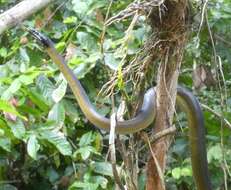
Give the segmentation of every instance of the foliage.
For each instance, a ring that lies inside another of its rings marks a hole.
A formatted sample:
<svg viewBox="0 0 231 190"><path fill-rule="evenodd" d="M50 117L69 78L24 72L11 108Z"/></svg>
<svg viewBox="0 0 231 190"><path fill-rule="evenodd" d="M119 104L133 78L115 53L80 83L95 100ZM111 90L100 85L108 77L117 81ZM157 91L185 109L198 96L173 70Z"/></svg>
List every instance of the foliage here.
<svg viewBox="0 0 231 190"><path fill-rule="evenodd" d="M19 26L3 34L0 38L1 45L0 50L0 162L0 189L66 189L70 190L81 189L89 190L100 189L114 189L114 181L110 163L105 161L108 141L106 134L96 129L86 120L78 106L65 80L56 67L44 53L42 48ZM128 42L124 37L130 23L129 19L113 24L107 28L103 45L101 39L104 28L104 22L110 1L100 0L71 0L67 1L57 1L22 24L40 29L55 41L57 49L64 55L74 72L79 78L99 111L104 114L110 114L111 105L109 100L98 95L101 88L115 70L119 70L118 86L120 90L126 87L121 72L124 53L128 61L137 54L147 38L150 30L144 22L145 18L141 17L129 35ZM231 101L230 93L231 77L230 73L231 51L230 47L231 5L229 0L209 1L208 8L208 20L215 42L215 47L212 46L212 40L208 28L205 24L198 34L198 28L201 22L199 11L194 17L191 37L186 49L182 71L179 81L193 89L192 71L193 65L206 65L215 70L220 79L221 87L217 83L213 86L207 85L195 92L202 103L207 105L227 119L231 121ZM221 127L220 122L212 113L205 109L204 114L207 130L207 141L209 166L215 189L223 189L225 182L231 187L230 174L231 159L229 144L231 143L230 130ZM177 118L182 128L170 149L166 174L167 189L194 189L186 135L187 129L184 115L180 113ZM110 17L124 8L132 1L114 1L110 10ZM19 1L14 0L8 1L0 0L0 10L6 10ZM139 175L140 189L144 188L144 167L141 162ZM214 47L216 51L218 63L214 65ZM225 174L230 179L226 181ZM56 10L59 4L63 5ZM221 80L223 74L225 81ZM228 91L223 91L225 86ZM102 46L104 51L102 56Z"/></svg>

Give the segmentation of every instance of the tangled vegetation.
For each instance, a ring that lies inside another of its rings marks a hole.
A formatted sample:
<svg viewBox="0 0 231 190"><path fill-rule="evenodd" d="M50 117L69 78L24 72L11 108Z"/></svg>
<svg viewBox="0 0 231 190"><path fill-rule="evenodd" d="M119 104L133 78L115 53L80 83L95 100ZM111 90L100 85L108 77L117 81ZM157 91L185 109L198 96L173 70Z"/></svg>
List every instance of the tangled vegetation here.
<svg viewBox="0 0 231 190"><path fill-rule="evenodd" d="M92 101L100 112L105 115L110 115L111 109L117 106L124 100L129 108L133 106L134 99L140 96L135 91L139 88L141 95L144 87L153 86L157 64L151 64L149 53L153 49L160 48L158 39L158 31L153 31L157 24L156 20L146 21L152 7L156 7L161 9L160 14L152 17L164 15L165 5L150 4L149 1L134 1L78 0L71 0L65 1L57 0L37 14L4 33L0 37L0 185L0 189L17 190L34 189L38 190L63 189L73 190L78 189L90 190L101 189L114 189L115 183L113 172L108 156L108 134L99 130L87 121L79 108L73 95L62 75L37 42L33 40L24 27L36 28L50 37L56 43L56 47L63 55L87 91ZM212 0L201 4L195 0L189 8L192 15L188 24L188 38L179 79L179 83L193 90L200 101L203 109L207 133L207 144L209 167L213 184L216 190L228 190L231 186L231 123L231 65L231 41L230 37L231 15L231 2L227 0ZM194 189L187 139L187 124L183 113L177 113L174 124L179 127L168 155L168 161L165 177L167 188L172 190L179 189ZM118 146L117 167L124 181L129 181L128 169L124 160L137 159L139 190L145 189L145 164L148 158L148 148L141 136L136 136L123 136L118 139ZM16 0L0 0L0 12L3 12L19 2ZM178 42L183 40L183 36L170 36ZM132 142L136 142L136 149L133 150ZM109 97L113 95L114 99L112 103Z"/></svg>

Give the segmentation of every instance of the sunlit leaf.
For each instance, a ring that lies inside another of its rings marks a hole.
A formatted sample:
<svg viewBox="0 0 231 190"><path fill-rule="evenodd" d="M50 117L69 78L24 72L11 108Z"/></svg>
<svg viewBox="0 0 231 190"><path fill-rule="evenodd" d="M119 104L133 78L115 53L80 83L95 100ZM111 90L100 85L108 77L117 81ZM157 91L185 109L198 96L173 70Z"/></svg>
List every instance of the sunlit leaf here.
<svg viewBox="0 0 231 190"><path fill-rule="evenodd" d="M210 163L213 159L216 160L221 161L223 156L222 154L222 150L220 145L217 145L213 146L209 149L207 154L208 158L208 162Z"/></svg>
<svg viewBox="0 0 231 190"><path fill-rule="evenodd" d="M30 156L35 160L37 159L37 153L40 147L40 146L37 139L35 135L31 135L29 138L27 145L27 151Z"/></svg>
<svg viewBox="0 0 231 190"><path fill-rule="evenodd" d="M16 138L23 140L24 139L26 130L24 125L22 121L19 119L18 118L16 122L12 122L8 121L7 124L10 126L11 130Z"/></svg>
<svg viewBox="0 0 231 190"><path fill-rule="evenodd" d="M106 162L94 162L96 163L92 163L91 166L96 173L108 176L113 176L112 167L110 163Z"/></svg>
<svg viewBox="0 0 231 190"><path fill-rule="evenodd" d="M89 190L97 190L99 185L100 184L85 182L77 182L79 181L75 182L67 189L70 190L76 190L80 189Z"/></svg>
<svg viewBox="0 0 231 190"><path fill-rule="evenodd" d="M83 146L89 145L93 140L92 137L93 136L92 132L87 132L89 133L85 133L84 136L83 134L80 140L79 145L80 147Z"/></svg>
<svg viewBox="0 0 231 190"><path fill-rule="evenodd" d="M0 147L6 151L9 152L11 151L11 143L10 139L3 137L1 137L0 140Z"/></svg>
<svg viewBox="0 0 231 190"><path fill-rule="evenodd" d="M54 104L54 105L50 111L48 115L48 120L50 120L55 121L58 126L62 126L64 124L65 116L65 110L63 105L61 102L59 103Z"/></svg>
<svg viewBox="0 0 231 190"><path fill-rule="evenodd" d="M61 154L68 156L71 156L72 154L72 148L70 144L67 140L63 133L59 131L55 130L52 131L48 130L42 130L40 133L42 137L42 138L46 140L52 144L59 150Z"/></svg>
<svg viewBox="0 0 231 190"><path fill-rule="evenodd" d="M59 86L53 91L52 96L53 100L57 103L63 98L66 92L67 87L67 83L66 80L63 80Z"/></svg>
<svg viewBox="0 0 231 190"><path fill-rule="evenodd" d="M5 112L13 114L23 119L27 120L26 118L19 113L17 111L14 106L9 103L8 101L0 100L0 110Z"/></svg>
<svg viewBox="0 0 231 190"><path fill-rule="evenodd" d="M0 56L4 58L7 56L7 49L3 47L1 48L0 49Z"/></svg>

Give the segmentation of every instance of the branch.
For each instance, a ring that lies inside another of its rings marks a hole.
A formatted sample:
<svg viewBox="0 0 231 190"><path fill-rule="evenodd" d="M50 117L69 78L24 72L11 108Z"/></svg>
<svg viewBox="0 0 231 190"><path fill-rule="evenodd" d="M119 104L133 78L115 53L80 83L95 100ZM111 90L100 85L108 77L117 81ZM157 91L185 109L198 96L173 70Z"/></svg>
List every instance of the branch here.
<svg viewBox="0 0 231 190"><path fill-rule="evenodd" d="M0 15L0 35L6 30L9 28L14 26L18 24L22 21L36 12L49 4L53 0L24 0L16 5L10 9L1 14Z"/></svg>

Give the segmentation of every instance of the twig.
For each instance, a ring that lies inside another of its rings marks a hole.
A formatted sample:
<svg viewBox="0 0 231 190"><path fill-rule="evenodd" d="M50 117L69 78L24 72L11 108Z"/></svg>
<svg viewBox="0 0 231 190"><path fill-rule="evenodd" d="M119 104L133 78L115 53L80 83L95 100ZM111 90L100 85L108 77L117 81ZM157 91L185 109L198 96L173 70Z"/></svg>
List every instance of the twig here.
<svg viewBox="0 0 231 190"><path fill-rule="evenodd" d="M199 37L199 35L201 31L203 24L205 15L208 2L208 0L205 0L205 3L204 1L201 13L201 20L198 31L197 36L198 39Z"/></svg>
<svg viewBox="0 0 231 190"><path fill-rule="evenodd" d="M3 180L5 181L0 181L0 184L8 184L21 183L23 181L19 180Z"/></svg>
<svg viewBox="0 0 231 190"><path fill-rule="evenodd" d="M227 128L231 129L231 123L225 118L220 114L218 113L214 110L208 106L204 104L201 104L202 108L210 112L220 119L222 119L224 123Z"/></svg>
<svg viewBox="0 0 231 190"><path fill-rule="evenodd" d="M222 42L228 46L230 49L231 47L231 42L230 42L225 39L224 39L220 36L216 34L214 34L215 39L216 39Z"/></svg>
<svg viewBox="0 0 231 190"><path fill-rule="evenodd" d="M65 5L66 2L67 4L67 1L65 1L61 3L53 12L46 20L42 27L42 28L46 26L57 12L61 7Z"/></svg>
<svg viewBox="0 0 231 190"><path fill-rule="evenodd" d="M174 134L176 132L176 128L177 127L174 126L170 127L159 132L152 136L149 140L151 144L152 144L161 138L166 136L169 135ZM145 137L147 135L143 132L142 131L141 135L145 141ZM139 151L143 150L146 146L145 144L144 146L142 146L139 150Z"/></svg>
<svg viewBox="0 0 231 190"><path fill-rule="evenodd" d="M157 169L158 175L161 181L161 185L164 190L165 185L164 184L164 176L162 170L156 157L154 151L153 153L151 142L147 134L145 133L143 133L143 138L146 143L147 143L149 148L151 152L151 154L155 163Z"/></svg>
<svg viewBox="0 0 231 190"><path fill-rule="evenodd" d="M116 166L116 161L115 144L115 129L117 124L116 119L116 114L114 111L113 114L112 114L110 119L111 121L110 130L109 141L109 145L110 159L112 167L113 174L115 181L115 182L119 187L121 190L125 190L123 186L119 176L118 173Z"/></svg>

